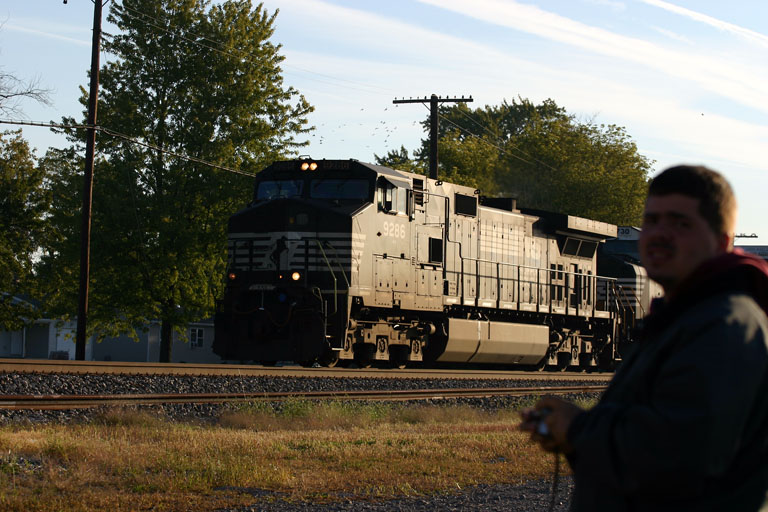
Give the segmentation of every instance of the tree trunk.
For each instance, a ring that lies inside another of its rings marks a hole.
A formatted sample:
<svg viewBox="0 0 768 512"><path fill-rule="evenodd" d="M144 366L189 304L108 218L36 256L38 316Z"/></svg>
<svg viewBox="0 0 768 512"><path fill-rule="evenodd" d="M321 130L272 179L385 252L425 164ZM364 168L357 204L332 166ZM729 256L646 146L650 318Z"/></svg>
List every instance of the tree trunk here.
<svg viewBox="0 0 768 512"><path fill-rule="evenodd" d="M171 322L165 319L161 320L160 347L159 362L171 362L172 350L172 341L173 331Z"/></svg>

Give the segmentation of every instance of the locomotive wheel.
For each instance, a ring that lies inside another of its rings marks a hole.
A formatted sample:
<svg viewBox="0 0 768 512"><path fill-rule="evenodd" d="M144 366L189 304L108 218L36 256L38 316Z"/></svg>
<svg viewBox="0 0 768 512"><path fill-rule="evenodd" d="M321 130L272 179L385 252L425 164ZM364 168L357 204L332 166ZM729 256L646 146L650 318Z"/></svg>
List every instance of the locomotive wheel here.
<svg viewBox="0 0 768 512"><path fill-rule="evenodd" d="M313 360L307 360L299 361L299 363L302 367L306 368L310 368L314 366L315 362L316 362L315 359L311 359Z"/></svg>
<svg viewBox="0 0 768 512"><path fill-rule="evenodd" d="M531 368L536 371L541 372L545 370L547 366L549 359L548 355L545 355L538 363L534 364Z"/></svg>
<svg viewBox="0 0 768 512"><path fill-rule="evenodd" d="M336 366L339 362L338 352L329 350L318 359L318 362L321 366L331 368Z"/></svg>
<svg viewBox="0 0 768 512"><path fill-rule="evenodd" d="M408 354L411 348L407 346L397 345L390 345L389 349L390 363L391 368L402 369L406 368L408 360Z"/></svg>
<svg viewBox="0 0 768 512"><path fill-rule="evenodd" d="M372 344L355 344L354 359L358 367L363 368L370 368L373 362L376 350L376 346Z"/></svg>

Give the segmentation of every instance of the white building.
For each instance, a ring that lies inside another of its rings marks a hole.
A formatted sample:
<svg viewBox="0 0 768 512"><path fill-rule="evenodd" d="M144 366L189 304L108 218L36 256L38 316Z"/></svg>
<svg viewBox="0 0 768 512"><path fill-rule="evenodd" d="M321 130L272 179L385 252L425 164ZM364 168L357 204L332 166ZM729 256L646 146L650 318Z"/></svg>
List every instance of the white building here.
<svg viewBox="0 0 768 512"><path fill-rule="evenodd" d="M76 322L45 319L41 319L20 330L14 331L0 331L0 358L71 359L75 359ZM153 322L144 328L137 331L138 342L127 335L114 338L107 338L96 344L90 338L86 344L85 360L141 362L158 361L160 352L160 322ZM211 351L214 331L212 318L198 322L191 323L187 328L184 336L173 333L172 362L207 363L219 363L223 361Z"/></svg>

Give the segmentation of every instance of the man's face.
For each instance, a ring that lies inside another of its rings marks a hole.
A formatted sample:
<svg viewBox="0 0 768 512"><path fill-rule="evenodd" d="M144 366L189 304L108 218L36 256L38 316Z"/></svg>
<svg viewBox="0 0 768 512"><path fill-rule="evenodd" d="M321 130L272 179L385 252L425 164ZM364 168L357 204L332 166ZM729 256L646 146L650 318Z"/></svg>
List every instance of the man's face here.
<svg viewBox="0 0 768 512"><path fill-rule="evenodd" d="M641 260L650 277L660 283L668 294L697 267L703 262L727 251L729 236L716 234L699 212L699 200L679 194L668 195L649 195L646 202L639 244Z"/></svg>

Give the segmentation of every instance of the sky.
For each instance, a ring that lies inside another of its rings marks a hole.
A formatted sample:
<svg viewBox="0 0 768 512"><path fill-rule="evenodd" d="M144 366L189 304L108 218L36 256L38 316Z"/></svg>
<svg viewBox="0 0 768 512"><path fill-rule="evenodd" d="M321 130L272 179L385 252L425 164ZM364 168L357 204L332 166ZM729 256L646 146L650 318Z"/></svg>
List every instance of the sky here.
<svg viewBox="0 0 768 512"><path fill-rule="evenodd" d="M736 232L759 237L737 239L738 245L768 245L768 2L757 0L471 0L263 0L268 13L278 10L272 41L282 45L284 84L296 88L315 108L308 121L315 128L301 152L317 159L356 159L368 162L402 146L412 152L426 136L420 124L429 115L422 103L393 105L393 99L429 97L473 97L471 107L479 108L522 97L537 103L549 98L582 121L623 126L642 154L654 162L652 175L678 163L704 164L722 172L733 185L741 208ZM94 4L85 0L1 0L0 9L0 70L25 80L34 79L51 91L51 105L21 102L22 114L9 120L60 121L63 115L82 118L79 87L87 87ZM22 133L41 157L48 147L65 147L67 142L46 128L25 127ZM102 53L102 63L112 57ZM116 28L105 24L106 32Z"/></svg>

